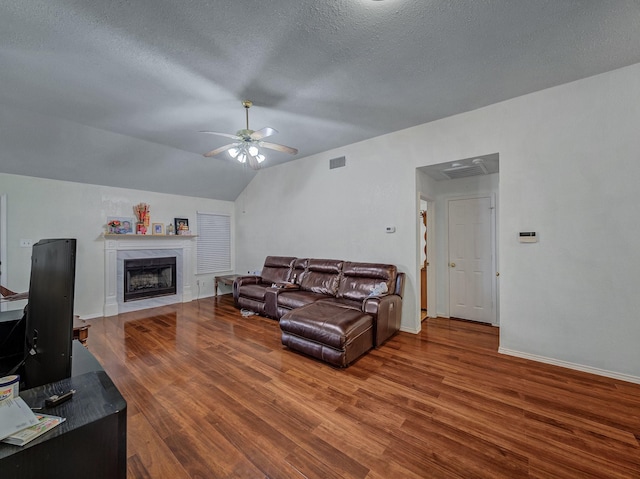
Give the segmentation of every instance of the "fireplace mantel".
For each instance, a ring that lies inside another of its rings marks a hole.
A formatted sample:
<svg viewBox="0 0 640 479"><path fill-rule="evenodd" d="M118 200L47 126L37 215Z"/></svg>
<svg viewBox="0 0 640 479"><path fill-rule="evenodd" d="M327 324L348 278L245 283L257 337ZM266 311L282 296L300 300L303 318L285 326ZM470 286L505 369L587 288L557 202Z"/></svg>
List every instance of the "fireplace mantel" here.
<svg viewBox="0 0 640 479"><path fill-rule="evenodd" d="M129 239L133 240L134 238L142 240L151 240L174 239L185 239L196 238L198 235L152 235L118 234L108 234L103 234L104 238L121 240L119 239Z"/></svg>
<svg viewBox="0 0 640 479"><path fill-rule="evenodd" d="M194 236L172 235L104 235L105 247L105 293L104 316L112 316L127 311L129 311L162 305L156 301L143 301L127 302L127 307L123 309L123 298L119 298L119 293L122 289L118 282L119 263L123 262L122 256L126 254L134 257L152 253L159 250L174 250L178 252L178 270L181 276L178 280L179 293L176 295L163 297L162 304L168 304L178 302L189 302L193 300L191 284L193 277L194 252L193 243ZM122 270L122 263L119 268Z"/></svg>

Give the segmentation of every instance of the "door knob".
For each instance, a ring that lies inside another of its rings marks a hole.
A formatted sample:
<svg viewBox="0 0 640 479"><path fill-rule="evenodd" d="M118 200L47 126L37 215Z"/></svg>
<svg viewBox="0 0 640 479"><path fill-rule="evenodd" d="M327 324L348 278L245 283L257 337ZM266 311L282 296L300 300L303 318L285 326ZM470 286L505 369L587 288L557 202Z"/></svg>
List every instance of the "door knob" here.
<svg viewBox="0 0 640 479"><path fill-rule="evenodd" d="M451 264L450 262L450 267L454 268L456 265L453 261Z"/></svg>

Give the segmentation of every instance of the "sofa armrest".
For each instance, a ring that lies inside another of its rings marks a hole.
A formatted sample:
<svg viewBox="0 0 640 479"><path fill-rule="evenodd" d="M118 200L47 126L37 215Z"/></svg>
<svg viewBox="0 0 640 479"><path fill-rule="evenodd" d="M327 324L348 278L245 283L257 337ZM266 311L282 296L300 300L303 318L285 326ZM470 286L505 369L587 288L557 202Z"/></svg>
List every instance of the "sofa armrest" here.
<svg viewBox="0 0 640 479"><path fill-rule="evenodd" d="M261 276L253 275L245 275L243 276L239 276L235 279L234 284L237 283L240 287L240 285L249 284L258 284L262 282L262 280Z"/></svg>
<svg viewBox="0 0 640 479"><path fill-rule="evenodd" d="M243 285L250 284L257 284L261 283L261 277L254 275L246 275L244 276L240 276L235 279L233 285L233 295L234 301L237 307L237 302L239 295L239 287Z"/></svg>
<svg viewBox="0 0 640 479"><path fill-rule="evenodd" d="M265 289L264 305L266 316L270 317L274 319L278 319L278 296L280 292L300 290L299 285L291 283L279 282L281 283L273 283L272 286Z"/></svg>
<svg viewBox="0 0 640 479"><path fill-rule="evenodd" d="M362 309L364 313L371 314L374 319L374 342L375 348L379 346L396 333L400 328L402 308L402 298L394 294L381 296L371 296L364 299Z"/></svg>
<svg viewBox="0 0 640 479"><path fill-rule="evenodd" d="M276 287L272 286L265 289L264 304L264 311L266 316L277 320L277 299L280 289Z"/></svg>

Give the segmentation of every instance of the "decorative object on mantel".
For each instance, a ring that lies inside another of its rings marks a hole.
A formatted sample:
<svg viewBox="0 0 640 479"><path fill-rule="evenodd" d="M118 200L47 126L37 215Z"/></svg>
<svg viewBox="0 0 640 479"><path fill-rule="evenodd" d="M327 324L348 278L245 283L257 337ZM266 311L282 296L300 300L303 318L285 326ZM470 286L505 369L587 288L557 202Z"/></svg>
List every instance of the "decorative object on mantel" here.
<svg viewBox="0 0 640 479"><path fill-rule="evenodd" d="M133 207L134 212L138 220L136 231L137 234L146 234L150 219L150 206L145 203L140 203Z"/></svg>
<svg viewBox="0 0 640 479"><path fill-rule="evenodd" d="M166 231L167 231L167 235L173 235L175 234L174 229L174 225L170 223L168 223Z"/></svg>
<svg viewBox="0 0 640 479"><path fill-rule="evenodd" d="M164 235L164 224L162 223L153 223L152 226L152 234L155 235Z"/></svg>
<svg viewBox="0 0 640 479"><path fill-rule="evenodd" d="M180 235L191 235L191 233L189 229L189 220L186 218L174 218L175 232L175 234Z"/></svg>
<svg viewBox="0 0 640 479"><path fill-rule="evenodd" d="M107 234L133 234L133 219L129 217L107 217Z"/></svg>

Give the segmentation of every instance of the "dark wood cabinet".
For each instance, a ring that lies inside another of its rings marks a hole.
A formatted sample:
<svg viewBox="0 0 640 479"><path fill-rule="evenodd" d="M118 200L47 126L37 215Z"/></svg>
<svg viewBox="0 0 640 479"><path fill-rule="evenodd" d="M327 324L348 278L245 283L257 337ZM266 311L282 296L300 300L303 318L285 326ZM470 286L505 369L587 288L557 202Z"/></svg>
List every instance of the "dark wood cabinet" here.
<svg viewBox="0 0 640 479"><path fill-rule="evenodd" d="M43 413L65 417L67 421L22 447L0 443L0 470L2 479L88 478L102 478L107 479L126 478L126 448L127 404L109 377L91 353L78 342L74 340L73 351L72 377L53 383L22 391L20 395L28 405L34 408L43 406L45 399L54 394L61 394L72 389L76 391L72 399L53 408L43 409Z"/></svg>

